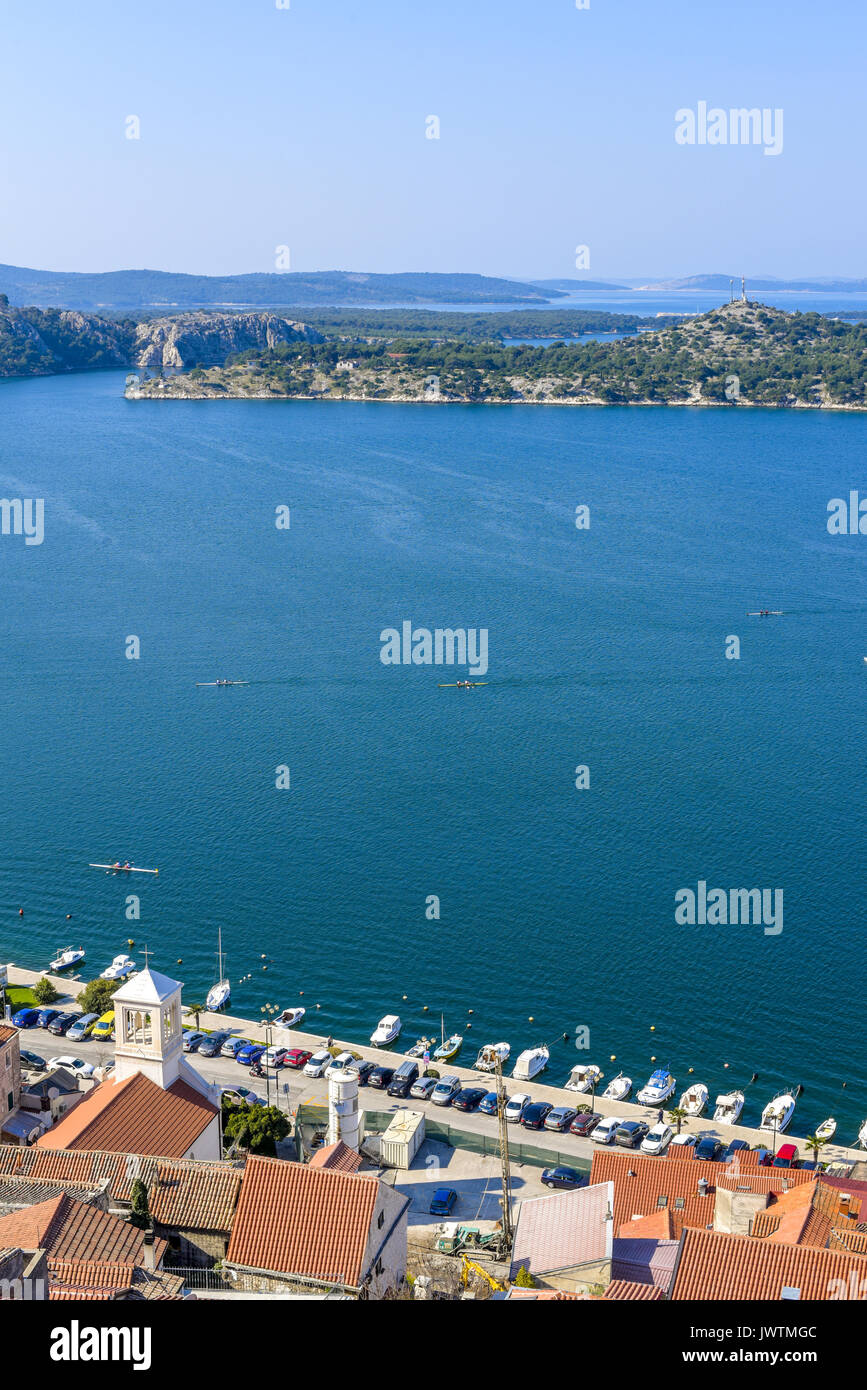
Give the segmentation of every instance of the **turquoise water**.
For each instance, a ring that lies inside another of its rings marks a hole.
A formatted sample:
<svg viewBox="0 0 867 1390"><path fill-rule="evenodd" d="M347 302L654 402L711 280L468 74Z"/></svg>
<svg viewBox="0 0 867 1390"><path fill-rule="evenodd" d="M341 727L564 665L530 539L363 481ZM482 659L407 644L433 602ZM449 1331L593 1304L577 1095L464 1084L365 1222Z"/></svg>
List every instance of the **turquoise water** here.
<svg viewBox="0 0 867 1390"><path fill-rule="evenodd" d="M552 1042L552 1081L582 1058L645 1081L657 1056L686 1087L690 1069L716 1093L757 1073L745 1121L785 1082L805 1085L793 1128L801 1133L832 1112L848 1142L867 1113L864 1067L864 705L867 692L867 538L827 535L826 502L863 485L867 418L767 411L360 405L289 402L133 403L122 400L123 373L0 384L0 485L4 496L45 497L45 543L0 536L3 750L0 958L40 968L56 946L84 943L93 974L132 938L199 997L212 981L217 928L222 925L238 1013L304 1001L325 1032L365 1040L383 1012L400 1012L408 1042L427 1026L468 1029L465 1054L485 1041ZM488 628L491 664L484 690L439 690L437 668L381 664L379 632L409 619L417 626ZM674 923L674 893L705 878L712 886L783 888L784 932L772 938L758 926L684 927ZM118 856L161 868L159 878L120 882L85 866ZM196 689L219 676L250 679L243 689ZM589 1025L590 1053L556 1039ZM728 634L742 638L741 661L723 659ZM141 921L125 920L125 897L140 894ZM577 504L592 507L589 531L573 526ZM291 506L291 530L275 529L277 505ZM590 765L590 789L574 789L576 765ZM426 920L426 897L441 897L441 921ZM746 618L757 607L784 608L784 618ZM280 764L291 767L291 789L274 788ZM129 634L141 640L140 660L123 656Z"/></svg>

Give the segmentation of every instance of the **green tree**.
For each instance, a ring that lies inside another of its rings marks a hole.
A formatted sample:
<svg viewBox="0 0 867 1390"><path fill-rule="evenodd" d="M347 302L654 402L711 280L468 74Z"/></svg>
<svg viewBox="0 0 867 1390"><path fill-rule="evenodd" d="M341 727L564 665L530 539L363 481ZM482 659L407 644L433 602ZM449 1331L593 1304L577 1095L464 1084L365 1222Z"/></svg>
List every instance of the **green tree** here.
<svg viewBox="0 0 867 1390"><path fill-rule="evenodd" d="M83 1012L102 1015L110 1010L112 1006L112 996L119 987L122 981L112 981L100 979L95 979L87 984L84 989L77 997L77 1002Z"/></svg>
<svg viewBox="0 0 867 1390"><path fill-rule="evenodd" d="M681 1128L683 1120L688 1118L688 1112L680 1107L674 1107L667 1112L667 1118L670 1123L675 1123L677 1127L677 1134L681 1134Z"/></svg>
<svg viewBox="0 0 867 1390"><path fill-rule="evenodd" d="M147 1188L142 1179L136 1178L133 1182L131 1188L131 1198L132 1224L142 1229L147 1229L150 1224L149 1202Z"/></svg>
<svg viewBox="0 0 867 1390"><path fill-rule="evenodd" d="M239 1106L224 1103L223 1115L224 1135L227 1140L252 1153L267 1156L274 1156L276 1152L276 1142L286 1137L290 1128L286 1115L278 1107L243 1104Z"/></svg>
<svg viewBox="0 0 867 1390"><path fill-rule="evenodd" d="M185 1011L187 1015L193 1015L195 1019L195 1029L199 1031L199 1017L201 1013L206 1011L206 1005L198 1001L187 1006Z"/></svg>
<svg viewBox="0 0 867 1390"><path fill-rule="evenodd" d="M53 1003L61 997L59 992L47 978L43 977L36 984L33 988L33 996L37 1003L41 1005L48 1005Z"/></svg>
<svg viewBox="0 0 867 1390"><path fill-rule="evenodd" d="M527 1269L525 1265L522 1264L514 1281L514 1285L519 1288L532 1289L536 1287L535 1281L533 1277Z"/></svg>
<svg viewBox="0 0 867 1390"><path fill-rule="evenodd" d="M821 1151L827 1141L825 1138L819 1138L815 1133L805 1139L805 1146L812 1154L814 1159L818 1162Z"/></svg>

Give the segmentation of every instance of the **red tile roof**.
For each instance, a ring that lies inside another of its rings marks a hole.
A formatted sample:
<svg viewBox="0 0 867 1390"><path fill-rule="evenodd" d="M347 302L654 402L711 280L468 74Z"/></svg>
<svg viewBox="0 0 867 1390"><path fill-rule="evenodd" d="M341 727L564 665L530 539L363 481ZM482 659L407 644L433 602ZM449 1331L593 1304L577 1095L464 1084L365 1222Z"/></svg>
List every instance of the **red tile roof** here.
<svg viewBox="0 0 867 1390"><path fill-rule="evenodd" d="M310 1160L310 1167L355 1173L362 1167L363 1163L361 1156L342 1141L319 1149Z"/></svg>
<svg viewBox="0 0 867 1390"><path fill-rule="evenodd" d="M58 1260L50 1262L49 1298L53 1300L106 1300L114 1297L117 1292L128 1289L133 1285L134 1265L130 1263L108 1262L85 1260Z"/></svg>
<svg viewBox="0 0 867 1390"><path fill-rule="evenodd" d="M363 1262L380 1188L377 1179L281 1160L251 1156L246 1166L227 1256L228 1262L249 1268L293 1274L356 1288L366 1273Z"/></svg>
<svg viewBox="0 0 867 1390"><path fill-rule="evenodd" d="M625 1280L612 1280L608 1286L603 1296L605 1301L642 1300L657 1300L662 1299L663 1293L661 1289L651 1284L630 1282Z"/></svg>
<svg viewBox="0 0 867 1390"><path fill-rule="evenodd" d="M29 1250L42 1248L53 1259L80 1260L141 1264L143 1260L144 1232L126 1221L83 1203L66 1194L29 1207L0 1218L0 1247L7 1245ZM157 1239L154 1246L155 1263L159 1263L166 1248L165 1240Z"/></svg>
<svg viewBox="0 0 867 1390"><path fill-rule="evenodd" d="M218 1113L212 1104L186 1082L178 1080L166 1091L139 1071L122 1081L105 1080L36 1143L36 1148L97 1149L116 1152L182 1157Z"/></svg>
<svg viewBox="0 0 867 1390"><path fill-rule="evenodd" d="M0 1024L0 1046L18 1036L18 1029L14 1027L4 1024Z"/></svg>
<svg viewBox="0 0 867 1390"><path fill-rule="evenodd" d="M617 1232L618 1238L623 1239L671 1239L674 1234L673 1221L670 1209L666 1206L650 1215L638 1217L624 1223Z"/></svg>
<svg viewBox="0 0 867 1390"><path fill-rule="evenodd" d="M864 1299L867 1295L867 1258L800 1245L787 1245L754 1238L690 1229L683 1232L680 1255L669 1297L676 1300L779 1300L785 1287L799 1289L801 1300L827 1300L842 1297Z"/></svg>
<svg viewBox="0 0 867 1390"><path fill-rule="evenodd" d="M594 1153L590 1179L591 1184L608 1181L614 1182L614 1219L615 1231L638 1217L651 1216L666 1208L670 1211L673 1231L678 1236L685 1227L705 1228L713 1226L716 1186L766 1193L775 1192L813 1180L813 1174L802 1170L758 1169L733 1175L728 1171L729 1165L695 1160L688 1162L668 1162L652 1157L642 1157L635 1154L598 1151ZM707 1184L706 1195L699 1194L699 1182L703 1178Z"/></svg>

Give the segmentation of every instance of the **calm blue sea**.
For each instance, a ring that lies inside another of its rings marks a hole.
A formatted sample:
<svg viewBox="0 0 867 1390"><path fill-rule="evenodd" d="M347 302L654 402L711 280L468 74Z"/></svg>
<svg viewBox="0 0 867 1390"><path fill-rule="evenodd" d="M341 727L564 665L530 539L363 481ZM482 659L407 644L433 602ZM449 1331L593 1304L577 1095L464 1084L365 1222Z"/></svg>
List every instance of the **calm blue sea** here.
<svg viewBox="0 0 867 1390"><path fill-rule="evenodd" d="M40 968L58 946L83 943L95 974L132 938L200 998L212 980L217 928L222 925L238 1013L303 1001L326 1032L364 1040L385 1011L403 1015L407 1045L426 1025L467 1032L467 1053L485 1041L552 1042L552 1080L583 1058L644 1081L656 1060L716 1091L758 1075L744 1120L785 1083L803 1083L798 1133L834 1112L847 1142L867 1115L864 1032L864 714L867 697L867 538L827 535L826 502L866 483L866 417L750 410L422 406L273 402L125 403L122 372L0 384L1 495L45 498L45 543L0 536L0 687L3 763L0 958ZM408 619L418 626L488 628L491 667L483 690L438 689L439 669L381 664L379 632ZM713 886L783 888L785 928L675 926L674 893L703 879ZM160 868L159 878L121 882L85 866L118 856ZM228 691L195 687L222 675L253 682ZM561 1039L588 1025L590 1053ZM130 892L141 895L141 921L124 918ZM591 506L590 530L575 530L575 506ZM728 635L741 637L741 660L723 658ZM576 765L590 765L590 789L575 790ZM291 507L291 530L274 527L277 505ZM291 767L291 789L275 789L276 768ZM426 920L427 896L440 897L441 920ZM783 608L784 618L747 618L758 607ZM125 659L127 636L140 638L141 659Z"/></svg>

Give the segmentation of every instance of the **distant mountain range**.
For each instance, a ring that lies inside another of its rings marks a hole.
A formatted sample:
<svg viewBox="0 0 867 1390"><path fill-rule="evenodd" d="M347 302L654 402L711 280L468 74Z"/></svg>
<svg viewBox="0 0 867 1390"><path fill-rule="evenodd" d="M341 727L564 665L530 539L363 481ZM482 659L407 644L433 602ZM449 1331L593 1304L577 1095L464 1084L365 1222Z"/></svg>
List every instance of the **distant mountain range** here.
<svg viewBox="0 0 867 1390"><path fill-rule="evenodd" d="M867 291L867 279L818 278L806 280L791 280L772 277L756 277L746 276L747 294L756 291L769 291L849 293ZM656 291L689 290L728 291L732 280L740 293L741 275L704 274L675 279L650 282L634 287L639 290Z"/></svg>
<svg viewBox="0 0 867 1390"><path fill-rule="evenodd" d="M322 305L426 303L541 304L563 295L555 289L544 290L533 284L474 274L411 273L373 274L351 272L263 273L229 276L205 276L149 270L128 270L98 273L56 272L0 265L0 293L5 293L12 304L92 310L170 310L200 308L296 307Z"/></svg>

